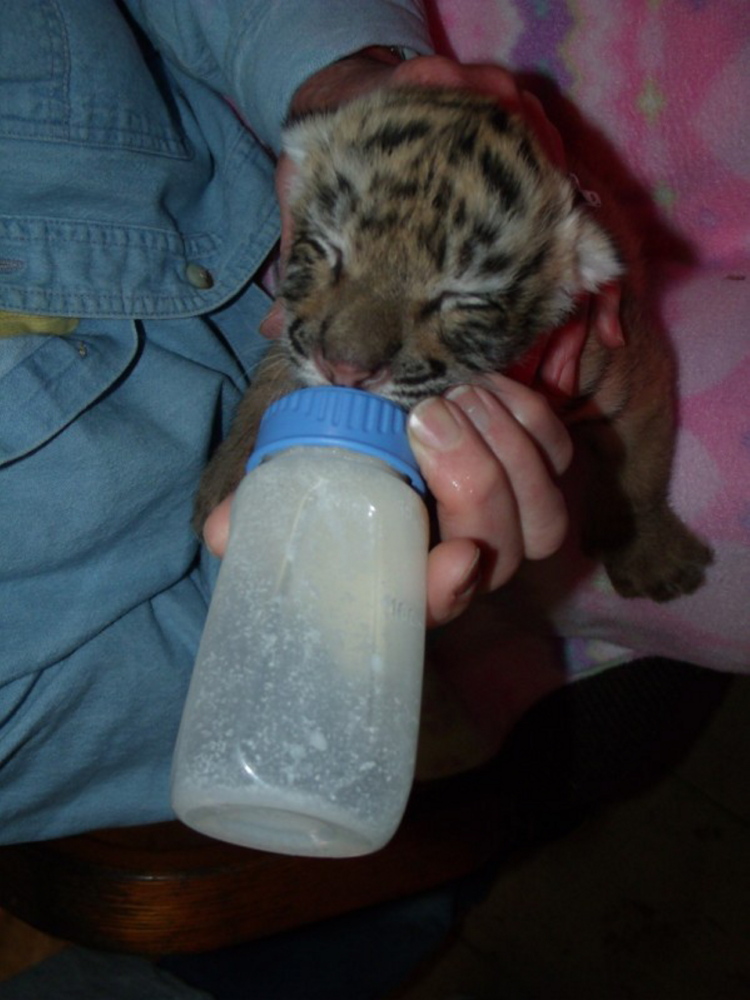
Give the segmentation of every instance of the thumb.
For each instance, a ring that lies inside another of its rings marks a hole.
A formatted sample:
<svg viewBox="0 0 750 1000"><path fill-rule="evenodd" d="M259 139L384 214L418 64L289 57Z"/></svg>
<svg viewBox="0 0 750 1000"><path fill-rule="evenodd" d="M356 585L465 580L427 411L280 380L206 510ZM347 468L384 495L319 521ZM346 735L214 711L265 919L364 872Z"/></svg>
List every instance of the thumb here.
<svg viewBox="0 0 750 1000"><path fill-rule="evenodd" d="M212 554L220 558L224 556L229 538L230 518L230 512L234 493L232 493L219 503L209 515L204 524L203 535L205 543Z"/></svg>
<svg viewBox="0 0 750 1000"><path fill-rule="evenodd" d="M441 543L431 550L428 560L427 601L427 626L432 627L447 624L466 610L476 593L481 580L481 551L478 545L469 539L452 539Z"/></svg>

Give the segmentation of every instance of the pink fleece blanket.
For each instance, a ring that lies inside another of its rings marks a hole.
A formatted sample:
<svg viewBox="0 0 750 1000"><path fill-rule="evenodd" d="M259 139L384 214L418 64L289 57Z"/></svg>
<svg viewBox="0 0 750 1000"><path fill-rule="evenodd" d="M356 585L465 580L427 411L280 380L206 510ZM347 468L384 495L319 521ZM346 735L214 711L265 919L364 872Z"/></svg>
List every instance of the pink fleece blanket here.
<svg viewBox="0 0 750 1000"><path fill-rule="evenodd" d="M717 556L705 586L695 595L661 606L642 600L628 601L616 596L603 574L579 556L573 543L551 560L527 568L495 604L511 610L499 627L507 653L506 681L520 673L542 677L539 687L554 686L553 672L575 676L641 655L665 655L723 671L750 672L750 148L750 4L745 0L683 0L667 3L633 0L433 0L430 10L438 40L462 61L495 61L523 73L571 144L609 177L619 198L628 204L658 271L661 318L676 352L679 369L679 430L672 500L682 516L711 542Z"/></svg>

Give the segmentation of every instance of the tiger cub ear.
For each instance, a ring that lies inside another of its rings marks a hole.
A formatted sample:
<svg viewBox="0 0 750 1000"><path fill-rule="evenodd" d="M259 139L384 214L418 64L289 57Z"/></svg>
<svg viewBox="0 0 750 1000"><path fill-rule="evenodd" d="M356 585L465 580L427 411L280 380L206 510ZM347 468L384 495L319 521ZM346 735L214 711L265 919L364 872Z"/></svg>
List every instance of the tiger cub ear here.
<svg viewBox="0 0 750 1000"><path fill-rule="evenodd" d="M576 209L567 219L565 225L568 230L566 234L573 251L572 262L573 266L572 283L576 292L585 291L594 292L624 273L625 269L616 246L608 234L584 211Z"/></svg>
<svg viewBox="0 0 750 1000"><path fill-rule="evenodd" d="M326 148L331 140L331 131L329 121L329 116L322 114L311 114L292 121L284 127L282 134L282 151L287 154L297 166L301 166L309 154L311 148Z"/></svg>
<svg viewBox="0 0 750 1000"><path fill-rule="evenodd" d="M282 152L289 156L295 165L300 166L304 161L308 152L306 130L298 123L291 126L287 126L282 134Z"/></svg>
<svg viewBox="0 0 750 1000"><path fill-rule="evenodd" d="M282 152L288 156L294 167L290 173L288 181L288 196L290 204L294 204L302 194L304 189L303 169L312 155L319 150L328 151L333 140L327 115L312 114L293 121L285 127L282 133ZM311 167L309 163L305 171L309 174Z"/></svg>

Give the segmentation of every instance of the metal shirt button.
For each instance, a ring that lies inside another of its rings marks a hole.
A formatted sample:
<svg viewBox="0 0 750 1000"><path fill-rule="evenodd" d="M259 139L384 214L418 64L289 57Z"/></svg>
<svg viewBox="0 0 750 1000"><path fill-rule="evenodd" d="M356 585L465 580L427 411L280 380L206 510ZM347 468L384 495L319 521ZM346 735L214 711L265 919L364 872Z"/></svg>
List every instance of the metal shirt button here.
<svg viewBox="0 0 750 1000"><path fill-rule="evenodd" d="M202 290L207 290L213 287L214 281L212 274L206 268L199 264L195 263L188 263L186 267L185 274L187 280L194 288Z"/></svg>

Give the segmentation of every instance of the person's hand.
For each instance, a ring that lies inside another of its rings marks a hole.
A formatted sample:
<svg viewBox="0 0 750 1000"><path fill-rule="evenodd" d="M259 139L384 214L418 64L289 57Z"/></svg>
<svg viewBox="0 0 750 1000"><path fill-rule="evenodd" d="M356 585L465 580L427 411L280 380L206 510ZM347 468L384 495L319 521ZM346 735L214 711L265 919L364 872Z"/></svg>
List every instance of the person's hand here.
<svg viewBox="0 0 750 1000"><path fill-rule="evenodd" d="M543 559L557 551L565 537L568 525L567 508L555 480L567 469L572 457L572 443L566 430L543 396L512 380L498 375L492 377L492 389L464 386L420 404L411 412L408 425L411 445L435 502L440 541L431 551L428 566L428 620L431 625L445 624L463 612L476 594L493 590L508 582L525 559Z"/></svg>
<svg viewBox="0 0 750 1000"><path fill-rule="evenodd" d="M543 396L519 383L499 375L492 377L492 389L460 387L443 398L432 398L418 405L411 413L408 426L411 443L425 479L435 499L440 541L429 553L427 625L433 626L447 623L464 611L476 594L494 589L508 581L524 559L541 559L555 552L564 539L568 524L566 506L554 479L566 469L573 453L569 435ZM227 546L231 496L212 511L204 526L204 538L211 552L222 557Z"/></svg>

